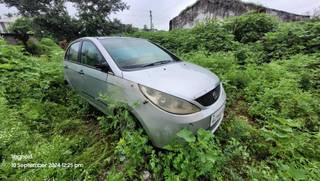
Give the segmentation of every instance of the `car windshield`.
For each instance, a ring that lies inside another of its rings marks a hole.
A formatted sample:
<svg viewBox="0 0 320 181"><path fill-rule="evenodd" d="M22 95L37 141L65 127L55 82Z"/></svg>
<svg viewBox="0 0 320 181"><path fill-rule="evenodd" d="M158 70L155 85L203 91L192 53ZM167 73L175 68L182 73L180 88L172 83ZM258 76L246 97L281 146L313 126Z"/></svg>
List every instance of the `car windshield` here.
<svg viewBox="0 0 320 181"><path fill-rule="evenodd" d="M169 52L162 48L146 40L133 38L107 38L99 40L101 43L114 60L117 65L122 69L132 69L145 67L168 63L178 61L180 60Z"/></svg>

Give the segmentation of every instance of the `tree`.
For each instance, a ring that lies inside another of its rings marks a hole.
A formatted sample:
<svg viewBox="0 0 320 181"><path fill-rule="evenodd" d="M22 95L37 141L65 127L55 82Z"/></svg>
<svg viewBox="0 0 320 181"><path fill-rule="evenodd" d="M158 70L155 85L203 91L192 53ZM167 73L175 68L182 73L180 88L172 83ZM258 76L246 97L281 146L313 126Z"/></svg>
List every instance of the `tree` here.
<svg viewBox="0 0 320 181"><path fill-rule="evenodd" d="M72 18L68 14L66 9L64 5L65 0L41 0L37 1L21 0L0 0L0 3L5 3L9 7L14 7L18 9L20 15L25 17L29 17L32 22L32 27L37 35L43 36L47 36L49 35L53 37L57 40L63 39L62 34L64 34L69 37L74 38L74 33L70 33L69 31L75 29L74 24Z"/></svg>
<svg viewBox="0 0 320 181"><path fill-rule="evenodd" d="M33 26L33 22L31 18L23 17L15 20L15 22L11 24L10 25L8 29L10 33L14 33L13 35L16 39L20 40L24 47L26 51L34 55L40 55L43 53L43 49L41 45L39 44L38 40L33 37L33 32L34 28Z"/></svg>
<svg viewBox="0 0 320 181"><path fill-rule="evenodd" d="M30 46L28 45L28 41L30 37L29 36L30 33L34 33L31 31L33 30L32 26L32 22L31 19L27 18L19 18L12 24L8 27L9 32L15 33L16 38L21 41L27 51L30 52L32 51Z"/></svg>
<svg viewBox="0 0 320 181"><path fill-rule="evenodd" d="M319 7L315 9L314 10L312 16L312 17L316 19L320 19L320 7Z"/></svg>
<svg viewBox="0 0 320 181"><path fill-rule="evenodd" d="M43 37L53 37L56 41L67 40L68 42L77 38L81 36L79 32L80 32L80 23L79 21L74 19L67 14L63 14L59 16L56 16L55 13L47 13L49 14L39 16L34 18L33 21L35 30L38 36Z"/></svg>
<svg viewBox="0 0 320 181"><path fill-rule="evenodd" d="M96 15L102 18L106 18L106 19L110 20L108 17L110 14L114 12L115 13L129 8L129 6L125 4L122 0L70 0L70 2L74 2L76 6L79 14L78 17L89 18L86 16L91 15Z"/></svg>
<svg viewBox="0 0 320 181"><path fill-rule="evenodd" d="M118 20L113 20L113 21L109 19L110 14L114 12L115 13L123 10L129 8L127 5L120 0L80 0L82 1L76 0L71 1L75 3L78 13L77 15L81 21L81 30L80 34L88 36L100 36L108 34L117 33L121 32L121 25L119 29L115 28L115 27L122 23Z"/></svg>
<svg viewBox="0 0 320 181"><path fill-rule="evenodd" d="M9 7L13 7L17 8L20 14L27 17L33 17L45 14L53 10L57 10L60 9L60 11L66 11L64 5L65 0L39 0L35 1L25 0L0 0L0 4L1 3L7 4L5 5Z"/></svg>
<svg viewBox="0 0 320 181"><path fill-rule="evenodd" d="M122 0L40 0L36 1L22 0L0 0L0 3L4 3L9 7L16 7L21 15L28 17L32 17L36 33L37 35L45 36L52 35L57 41L65 39L69 41L78 37L87 36L99 36L108 35L116 33L127 32L133 30L132 26L124 25L118 20L110 20L109 16L111 13L115 13L123 10L129 8ZM68 2L74 3L77 10L76 17L71 17L68 13L64 4Z"/></svg>
<svg viewBox="0 0 320 181"><path fill-rule="evenodd" d="M18 18L15 22L8 27L9 32L11 32L19 34L26 34L31 33L33 29L32 26L32 20L29 18Z"/></svg>

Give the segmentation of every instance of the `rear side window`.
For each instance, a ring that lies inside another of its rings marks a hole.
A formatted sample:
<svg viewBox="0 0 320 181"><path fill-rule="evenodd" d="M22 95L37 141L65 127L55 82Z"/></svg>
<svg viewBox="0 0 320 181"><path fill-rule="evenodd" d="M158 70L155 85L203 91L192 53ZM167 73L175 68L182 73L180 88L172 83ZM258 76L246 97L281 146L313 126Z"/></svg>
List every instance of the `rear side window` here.
<svg viewBox="0 0 320 181"><path fill-rule="evenodd" d="M84 41L82 47L81 55L81 59L82 63L93 67L97 65L102 63L103 62L103 58L101 54L94 44L88 41Z"/></svg>
<svg viewBox="0 0 320 181"><path fill-rule="evenodd" d="M78 60L78 55L80 44L80 42L75 42L77 43L72 44L68 50L66 57L66 59L67 61L78 62L79 58Z"/></svg>

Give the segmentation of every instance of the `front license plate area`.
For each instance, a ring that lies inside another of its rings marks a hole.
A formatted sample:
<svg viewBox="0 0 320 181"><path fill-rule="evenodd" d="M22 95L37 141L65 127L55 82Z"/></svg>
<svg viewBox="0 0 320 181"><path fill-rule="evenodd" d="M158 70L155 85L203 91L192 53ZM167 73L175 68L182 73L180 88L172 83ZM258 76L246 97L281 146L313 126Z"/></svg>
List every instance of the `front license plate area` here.
<svg viewBox="0 0 320 181"><path fill-rule="evenodd" d="M222 106L218 111L217 111L211 116L210 127L212 127L216 122L220 120L222 115L223 115L223 110L224 110Z"/></svg>

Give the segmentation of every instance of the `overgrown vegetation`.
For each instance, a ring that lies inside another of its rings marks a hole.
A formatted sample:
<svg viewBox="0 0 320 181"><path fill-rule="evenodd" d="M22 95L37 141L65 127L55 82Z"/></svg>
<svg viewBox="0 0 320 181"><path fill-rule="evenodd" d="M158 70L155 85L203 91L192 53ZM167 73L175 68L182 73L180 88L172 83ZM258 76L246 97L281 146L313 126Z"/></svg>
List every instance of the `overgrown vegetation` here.
<svg viewBox="0 0 320 181"><path fill-rule="evenodd" d="M130 24L123 24L117 19L112 19L110 15L124 10L130 8L126 3L119 0L106 1L104 0L48 0L39 2L34 0L33 2L24 0L20 1L14 0L0 0L0 3L4 4L8 7L13 7L18 10L18 14L24 17L18 21L19 25L23 23L31 25L34 33L39 37L52 37L56 42L65 40L70 41L80 37L89 36L100 36L114 34L118 34L124 32L131 32L135 29ZM71 15L67 10L67 6L71 6L75 8L75 12Z"/></svg>
<svg viewBox="0 0 320 181"><path fill-rule="evenodd" d="M212 21L190 30L177 30L169 32L139 32L132 35L150 39L170 49L184 59L207 68L218 75L222 81L228 96L227 107L224 122L214 135L207 131L200 129L195 136L187 130L183 130L177 134L177 141L167 146L165 151L153 147L142 129L136 126L135 121L123 105L114 105L120 112L110 111L110 115L103 115L91 107L63 84L62 51L48 39L41 40L44 47L48 47L41 57L26 56L21 47L9 45L0 40L0 160L0 178L4 180L9 179L36 180L40 179L95 180L131 180L135 179L170 180L318 180L320 168L320 90L320 69L319 32L320 22L281 23L268 16L250 14L249 17L239 17L223 22ZM11 154L32 154L33 158L23 162L34 163L75 163L84 165L78 168L59 168L33 169L13 168ZM252 21L271 24L272 29L261 30L259 26L251 26ZM235 37L247 37L244 41ZM239 30L234 31L235 23Z"/></svg>

